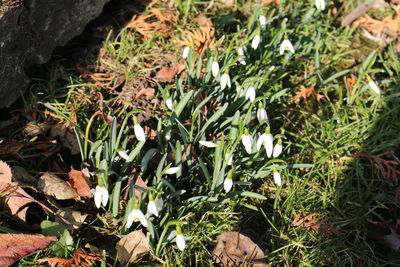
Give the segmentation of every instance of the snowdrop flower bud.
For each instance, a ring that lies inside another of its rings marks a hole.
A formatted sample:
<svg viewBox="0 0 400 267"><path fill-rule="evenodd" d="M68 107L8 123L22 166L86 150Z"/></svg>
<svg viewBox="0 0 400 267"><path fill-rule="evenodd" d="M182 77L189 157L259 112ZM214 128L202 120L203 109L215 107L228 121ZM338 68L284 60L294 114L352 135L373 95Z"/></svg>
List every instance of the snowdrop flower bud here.
<svg viewBox="0 0 400 267"><path fill-rule="evenodd" d="M281 177L280 173L274 168L273 172L273 176L275 184L279 186L282 184Z"/></svg>
<svg viewBox="0 0 400 267"><path fill-rule="evenodd" d="M171 175L172 174L176 174L180 169L180 167L170 167L172 168L168 168L166 171L166 173Z"/></svg>
<svg viewBox="0 0 400 267"><path fill-rule="evenodd" d="M165 101L165 103L168 109L173 110L173 101L171 97L168 97Z"/></svg>
<svg viewBox="0 0 400 267"><path fill-rule="evenodd" d="M244 51L243 47L239 47L237 51L238 51L239 59L239 63L243 65L246 65L245 57L244 55Z"/></svg>
<svg viewBox="0 0 400 267"><path fill-rule="evenodd" d="M286 39L281 43L280 48L280 55L283 55L286 49L287 51L287 48L290 52L294 54L295 52L294 48L292 44L289 40Z"/></svg>
<svg viewBox="0 0 400 267"><path fill-rule="evenodd" d="M102 185L102 181L101 183L99 179L99 185L96 186L94 198L95 204L97 208L100 208L101 204L104 208L107 205L108 201L109 195L108 191L106 187Z"/></svg>
<svg viewBox="0 0 400 267"><path fill-rule="evenodd" d="M227 153L226 151L225 158L225 159L227 163L227 165L232 165L233 159L233 154L228 151Z"/></svg>
<svg viewBox="0 0 400 267"><path fill-rule="evenodd" d="M154 214L157 218L159 215L159 213L162 209L164 203L162 199L163 198L157 198L155 201L152 194L150 194L149 197L149 202L147 208L147 215L150 216Z"/></svg>
<svg viewBox="0 0 400 267"><path fill-rule="evenodd" d="M187 45L184 49L182 56L185 60L188 56L190 51L190 47L188 46Z"/></svg>
<svg viewBox="0 0 400 267"><path fill-rule="evenodd" d="M370 80L368 84L373 91L377 94L380 94L380 90L379 88L373 80Z"/></svg>
<svg viewBox="0 0 400 267"><path fill-rule="evenodd" d="M271 128L267 127L264 134L261 135L257 141L257 151L259 151L260 150L262 145L263 145L266 151L267 156L269 159L272 155L273 151L273 137L271 133L270 134L270 129Z"/></svg>
<svg viewBox="0 0 400 267"><path fill-rule="evenodd" d="M266 17L262 15L259 17L259 21L262 29L265 30L266 28Z"/></svg>
<svg viewBox="0 0 400 267"><path fill-rule="evenodd" d="M145 142L146 141L146 137L143 129L140 125L136 116L133 117L134 123L134 132L137 139L139 141Z"/></svg>
<svg viewBox="0 0 400 267"><path fill-rule="evenodd" d="M257 48L261 40L260 34L261 33L257 32L252 41L251 47L254 49L258 49Z"/></svg>
<svg viewBox="0 0 400 267"><path fill-rule="evenodd" d="M278 157L281 153L283 148L282 145L282 141L279 137L277 144L274 146L273 151L273 157Z"/></svg>
<svg viewBox="0 0 400 267"><path fill-rule="evenodd" d="M245 98L250 100L252 103L255 99L255 93L256 95L254 85L252 85L247 89L246 93Z"/></svg>
<svg viewBox="0 0 400 267"><path fill-rule="evenodd" d="M232 181L233 172L231 171L229 171L226 178L225 177L224 184L224 189L227 194L231 189L233 185L233 179Z"/></svg>
<svg viewBox="0 0 400 267"><path fill-rule="evenodd" d="M210 148L214 148L218 146L218 145L212 142L208 141L199 141L199 144L206 147Z"/></svg>
<svg viewBox="0 0 400 267"><path fill-rule="evenodd" d="M228 73L228 72L225 72L221 77L220 81L221 89L222 91L227 85L230 89L231 85L230 77Z"/></svg>
<svg viewBox="0 0 400 267"><path fill-rule="evenodd" d="M128 160L129 159L129 155L125 152L127 151L118 151L118 155L122 158L126 160Z"/></svg>
<svg viewBox="0 0 400 267"><path fill-rule="evenodd" d="M242 143L244 146L247 153L250 154L252 153L253 139L248 130L249 129L245 129L245 133L243 134L242 135Z"/></svg>
<svg viewBox="0 0 400 267"><path fill-rule="evenodd" d="M219 63L217 61L213 61L212 66L212 74L215 78L218 74L219 72L220 67L219 69Z"/></svg>
<svg viewBox="0 0 400 267"><path fill-rule="evenodd" d="M268 116L266 111L262 102L259 102L258 107L257 114L257 118L260 124L264 121L268 121Z"/></svg>
<svg viewBox="0 0 400 267"><path fill-rule="evenodd" d="M185 238L183 234L180 226L178 224L176 227L177 236L176 234L176 243L179 249L179 250L184 251L186 245Z"/></svg>
<svg viewBox="0 0 400 267"><path fill-rule="evenodd" d="M238 82L234 82L236 83L236 91L237 93L241 98L244 94L244 90L242 90L242 88Z"/></svg>
<svg viewBox="0 0 400 267"><path fill-rule="evenodd" d="M325 8L325 0L316 0L315 3L316 8L322 10L326 9Z"/></svg>
<svg viewBox="0 0 400 267"><path fill-rule="evenodd" d="M127 220L126 229L130 228L134 221L136 222L140 221L140 222L144 227L148 227L148 223L146 218L142 211L140 210L139 205L136 201L134 204L133 210L129 213Z"/></svg>

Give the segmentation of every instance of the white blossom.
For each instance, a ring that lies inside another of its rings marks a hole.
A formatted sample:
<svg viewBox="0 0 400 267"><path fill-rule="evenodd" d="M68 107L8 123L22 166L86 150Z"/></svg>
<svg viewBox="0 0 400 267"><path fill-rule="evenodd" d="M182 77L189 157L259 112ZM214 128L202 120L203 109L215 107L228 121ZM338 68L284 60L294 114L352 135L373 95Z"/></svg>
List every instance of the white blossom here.
<svg viewBox="0 0 400 267"><path fill-rule="evenodd" d="M215 142L205 141L199 141L200 145L211 148L213 148L217 147L217 144L213 143Z"/></svg>
<svg viewBox="0 0 400 267"><path fill-rule="evenodd" d="M252 42L251 46L252 46L253 49L257 49L258 46L261 40L261 38L259 34L256 34L253 39Z"/></svg>
<svg viewBox="0 0 400 267"><path fill-rule="evenodd" d="M322 10L326 9L325 8L325 0L316 0L315 3L316 8Z"/></svg>
<svg viewBox="0 0 400 267"><path fill-rule="evenodd" d="M259 21L262 29L265 30L266 28L266 17L262 15L259 17Z"/></svg>
<svg viewBox="0 0 400 267"><path fill-rule="evenodd" d="M161 211L164 204L163 200L162 198L158 198L154 200L151 197L147 207L147 215L150 216L154 214L157 218L159 216L159 212Z"/></svg>
<svg viewBox="0 0 400 267"><path fill-rule="evenodd" d="M265 108L264 108L262 103L260 102L257 112L257 118L260 124L261 123L264 121L268 121L268 116L266 111Z"/></svg>
<svg viewBox="0 0 400 267"><path fill-rule="evenodd" d="M221 77L220 81L221 89L222 91L227 85L230 89L231 86L231 83L229 74L228 73L224 73Z"/></svg>
<svg viewBox="0 0 400 267"><path fill-rule="evenodd" d="M239 60L238 58L240 64L245 65L246 65L245 57L244 55L244 51L243 47L239 47L237 50L239 56Z"/></svg>
<svg viewBox="0 0 400 267"><path fill-rule="evenodd" d="M281 180L281 176L280 173L275 170L274 169L273 175L274 181L276 185L280 186L282 182Z"/></svg>
<svg viewBox="0 0 400 267"><path fill-rule="evenodd" d="M370 80L368 84L373 91L377 94L380 94L380 90L379 88L374 81Z"/></svg>
<svg viewBox="0 0 400 267"><path fill-rule="evenodd" d="M250 100L252 103L255 99L255 90L254 86L250 86L247 90L246 93L245 98Z"/></svg>
<svg viewBox="0 0 400 267"><path fill-rule="evenodd" d="M280 55L283 55L285 51L285 50L289 50L290 52L294 54L295 52L294 48L291 42L287 39L286 39L281 43L280 48Z"/></svg>
<svg viewBox="0 0 400 267"><path fill-rule="evenodd" d="M171 175L172 174L176 174L180 169L180 167L171 167L167 169L166 172L166 173Z"/></svg>
<svg viewBox="0 0 400 267"><path fill-rule="evenodd" d="M107 205L109 196L109 193L106 187L97 185L95 191L94 199L96 207L99 208L100 208L101 204L104 208Z"/></svg>
<svg viewBox="0 0 400 267"><path fill-rule="evenodd" d="M277 157L281 154L283 147L282 148L282 143L281 139L279 139L277 144L274 146L273 151L273 157Z"/></svg>
<svg viewBox="0 0 400 267"><path fill-rule="evenodd" d="M232 165L233 159L233 154L228 152L225 154L225 159L227 163L227 165Z"/></svg>
<svg viewBox="0 0 400 267"><path fill-rule="evenodd" d="M269 128L267 128L265 133L261 135L257 141L257 151L261 150L260 149L263 144L266 151L267 156L269 159L272 155L273 151L273 137L271 133L270 132Z"/></svg>
<svg viewBox="0 0 400 267"><path fill-rule="evenodd" d="M166 105L168 109L172 110L173 108L173 102L172 97L171 99L170 97L166 99L165 102Z"/></svg>
<svg viewBox="0 0 400 267"><path fill-rule="evenodd" d="M231 177L227 177L224 181L224 189L227 194L231 189L233 185L233 181Z"/></svg>
<svg viewBox="0 0 400 267"><path fill-rule="evenodd" d="M179 250L184 251L186 245L185 238L183 234L180 226L178 224L176 227L176 231L177 233L176 238L175 240L177 245L179 249Z"/></svg>
<svg viewBox="0 0 400 267"><path fill-rule="evenodd" d="M183 51L182 57L185 59L188 57L190 51L190 47L188 46L186 46Z"/></svg>
<svg viewBox="0 0 400 267"><path fill-rule="evenodd" d="M122 158L126 160L130 159L129 158L129 155L124 151L118 151L118 155Z"/></svg>
<svg viewBox="0 0 400 267"><path fill-rule="evenodd" d="M220 67L219 69L219 63L217 61L213 61L212 66L212 74L215 78L218 74L219 72Z"/></svg>
<svg viewBox="0 0 400 267"><path fill-rule="evenodd" d="M247 132L246 131L243 135L242 133L242 143L244 146L247 153L250 154L252 153L253 139L251 135Z"/></svg>
<svg viewBox="0 0 400 267"><path fill-rule="evenodd" d="M148 227L148 223L146 218L142 211L138 208L134 208L129 214L127 220L126 229L130 228L134 221L136 221L134 222L140 221L140 222L144 227Z"/></svg>
<svg viewBox="0 0 400 267"><path fill-rule="evenodd" d="M146 137L143 129L140 125L141 124L135 124L134 127L134 132L137 139L139 141L145 142L146 141Z"/></svg>

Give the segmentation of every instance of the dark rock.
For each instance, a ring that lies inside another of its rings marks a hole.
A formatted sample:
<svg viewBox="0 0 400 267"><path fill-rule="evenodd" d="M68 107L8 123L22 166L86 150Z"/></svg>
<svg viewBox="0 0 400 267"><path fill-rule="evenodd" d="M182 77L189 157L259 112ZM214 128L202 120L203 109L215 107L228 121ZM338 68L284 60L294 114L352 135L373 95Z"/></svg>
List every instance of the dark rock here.
<svg viewBox="0 0 400 267"><path fill-rule="evenodd" d="M28 78L25 71L35 65L45 63L50 59L52 52L56 47L65 45L71 39L82 32L87 23L99 15L103 8L104 4L111 0L24 0L17 2L14 0L9 0L10 6L0 6L0 108L9 107L21 94L29 82Z"/></svg>

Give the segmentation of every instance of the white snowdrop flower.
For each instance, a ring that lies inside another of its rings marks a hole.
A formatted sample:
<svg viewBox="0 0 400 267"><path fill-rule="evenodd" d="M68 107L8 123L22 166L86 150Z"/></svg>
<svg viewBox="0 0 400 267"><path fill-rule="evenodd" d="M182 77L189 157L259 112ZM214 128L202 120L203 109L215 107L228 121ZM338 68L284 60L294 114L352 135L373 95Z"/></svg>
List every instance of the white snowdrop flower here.
<svg viewBox="0 0 400 267"><path fill-rule="evenodd" d="M244 51L243 47L239 47L237 50L239 56L244 56Z"/></svg>
<svg viewBox="0 0 400 267"><path fill-rule="evenodd" d="M279 186L282 184L281 177L280 173L275 169L273 172L273 176L275 184Z"/></svg>
<svg viewBox="0 0 400 267"><path fill-rule="evenodd" d="M139 142L140 141L144 142L146 141L146 137L143 129L138 122L137 118L135 117L133 117L134 123L134 132L135 136Z"/></svg>
<svg viewBox="0 0 400 267"><path fill-rule="evenodd" d="M257 33L254 37L252 41L251 47L254 49L258 49L257 48L261 40L261 38L259 34Z"/></svg>
<svg viewBox="0 0 400 267"><path fill-rule="evenodd" d="M286 39L281 43L280 48L280 55L283 55L285 51L285 50L289 50L290 52L294 54L295 52L294 48L291 42L287 39Z"/></svg>
<svg viewBox="0 0 400 267"><path fill-rule="evenodd" d="M244 94L244 90L242 90L242 88L239 83L236 82L236 91L237 93L241 98Z"/></svg>
<svg viewBox="0 0 400 267"><path fill-rule="evenodd" d="M373 80L370 80L368 84L373 91L377 94L380 94L380 90L379 88Z"/></svg>
<svg viewBox="0 0 400 267"><path fill-rule="evenodd" d="M278 157L281 153L283 148L282 145L282 140L280 139L278 139L278 141L276 145L274 146L273 151L273 157Z"/></svg>
<svg viewBox="0 0 400 267"><path fill-rule="evenodd" d="M257 143L257 151L259 151L260 150L262 145L263 145L266 151L267 156L269 159L272 155L273 151L273 137L271 133L270 132L270 128L268 127L264 133L258 138Z"/></svg>
<svg viewBox="0 0 400 267"><path fill-rule="evenodd" d="M126 229L130 228L133 223L133 222L137 222L140 221L140 222L144 227L148 227L148 223L146 218L142 211L139 209L138 204L129 214L127 220Z"/></svg>
<svg viewBox="0 0 400 267"><path fill-rule="evenodd" d="M248 130L246 129L244 134L242 134L242 143L244 146L247 153L250 154L252 153L253 139L251 135L250 135Z"/></svg>
<svg viewBox="0 0 400 267"><path fill-rule="evenodd" d="M259 102L257 113L257 118L260 124L261 123L264 121L268 121L268 116L266 111L264 107L262 102Z"/></svg>
<svg viewBox="0 0 400 267"><path fill-rule="evenodd" d="M218 77L217 76L219 72L219 68L220 70L219 65L220 64L216 61L213 61L212 66L212 74L214 77Z"/></svg>
<svg viewBox="0 0 400 267"><path fill-rule="evenodd" d="M259 17L259 21L262 29L265 30L266 28L266 17L262 15Z"/></svg>
<svg viewBox="0 0 400 267"><path fill-rule="evenodd" d="M118 155L122 158L126 160L128 160L129 159L129 155L125 152L127 151L118 151Z"/></svg>
<svg viewBox="0 0 400 267"><path fill-rule="evenodd" d="M108 191L106 187L97 185L95 191L94 198L95 204L97 208L100 208L101 204L104 208L107 205L108 201L109 195Z"/></svg>
<svg viewBox="0 0 400 267"><path fill-rule="evenodd" d="M185 59L188 57L190 51L190 47L188 46L186 46L183 51L182 57Z"/></svg>
<svg viewBox="0 0 400 267"><path fill-rule="evenodd" d="M227 194L231 189L233 185L233 181L231 176L228 174L227 178L225 178L224 183L224 189Z"/></svg>
<svg viewBox="0 0 400 267"><path fill-rule="evenodd" d="M166 105L168 109L172 110L173 108L173 102L172 97L171 99L170 97L166 99L165 102Z"/></svg>
<svg viewBox="0 0 400 267"><path fill-rule="evenodd" d="M229 74L226 71L221 77L220 81L221 89L222 91L227 85L230 89L231 86L231 83Z"/></svg>
<svg viewBox="0 0 400 267"><path fill-rule="evenodd" d="M316 0L315 3L316 8L322 10L326 9L325 8L325 0Z"/></svg>
<svg viewBox="0 0 400 267"><path fill-rule="evenodd" d="M175 240L177 245L179 249L179 250L184 251L186 245L185 238L183 234L180 226L178 226L176 227L176 231L177 233L176 238Z"/></svg>
<svg viewBox="0 0 400 267"><path fill-rule="evenodd" d="M166 173L172 175L172 174L176 174L180 169L180 167L170 167L172 168L168 168L166 171Z"/></svg>
<svg viewBox="0 0 400 267"><path fill-rule="evenodd" d="M164 203L162 199L163 198L158 198L154 200L153 196L151 195L150 194L149 201L147 208L147 214L148 216L155 215L157 218L159 215L159 213L162 209Z"/></svg>
<svg viewBox="0 0 400 267"><path fill-rule="evenodd" d="M236 50L238 51L239 59L239 63L243 65L246 65L245 57L244 55L244 51L243 47L240 47Z"/></svg>
<svg viewBox="0 0 400 267"><path fill-rule="evenodd" d="M233 159L233 154L229 152L228 151L225 155L225 160L227 163L227 165L232 165Z"/></svg>
<svg viewBox="0 0 400 267"><path fill-rule="evenodd" d="M165 140L168 141L171 139L171 132L169 129L165 134Z"/></svg>
<svg viewBox="0 0 400 267"><path fill-rule="evenodd" d="M214 148L218 146L218 145L213 142L207 141L199 141L200 145L210 148Z"/></svg>
<svg viewBox="0 0 400 267"><path fill-rule="evenodd" d="M253 85L249 87L246 92L245 98L250 100L252 103L255 99L255 89Z"/></svg>

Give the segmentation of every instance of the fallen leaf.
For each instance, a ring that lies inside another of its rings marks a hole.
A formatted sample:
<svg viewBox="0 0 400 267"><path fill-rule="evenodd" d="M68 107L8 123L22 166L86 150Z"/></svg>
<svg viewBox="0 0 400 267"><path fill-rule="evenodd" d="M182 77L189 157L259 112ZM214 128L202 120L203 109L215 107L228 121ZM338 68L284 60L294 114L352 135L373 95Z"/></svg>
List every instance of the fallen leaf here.
<svg viewBox="0 0 400 267"><path fill-rule="evenodd" d="M84 197L92 198L93 196L92 192L91 192L89 184L82 171L75 170L72 165L71 167L71 171L68 173L69 177L69 181L71 185L79 196Z"/></svg>
<svg viewBox="0 0 400 267"><path fill-rule="evenodd" d="M302 85L300 85L300 91L296 92L296 93L292 100L294 100L295 103L300 103L301 99L303 99L305 105L306 104L307 104L310 97L314 98L317 101L321 101L324 97L323 95L316 93L314 86L306 87Z"/></svg>
<svg viewBox="0 0 400 267"><path fill-rule="evenodd" d="M199 29L189 30L185 30L181 35L180 39L176 39L173 41L182 47L187 46L195 46L197 52L201 55L204 53L207 48L211 49L215 47L217 43L215 36L214 38L215 29L213 25L209 25L205 26L200 26Z"/></svg>
<svg viewBox="0 0 400 267"><path fill-rule="evenodd" d="M0 160L0 188L4 188L6 185L11 183L12 176L12 172L11 169L8 164Z"/></svg>
<svg viewBox="0 0 400 267"><path fill-rule="evenodd" d="M58 210L56 214L60 216L59 217L55 217L56 222L60 223L58 224L63 224L69 230L74 230L79 229L84 222L88 215L89 214L85 213L71 209L72 208L64 208L59 210ZM71 222L70 223L70 224L65 223L65 221ZM59 219L62 218L66 220L63 220Z"/></svg>
<svg viewBox="0 0 400 267"><path fill-rule="evenodd" d="M39 234L8 234L2 233L0 236L0 266L8 266L21 259L37 251L45 248L52 242L58 239L54 236L46 236Z"/></svg>
<svg viewBox="0 0 400 267"><path fill-rule="evenodd" d="M140 175L137 175L137 178L135 182L135 186L137 186L143 188L145 190L147 189L147 185L143 180ZM142 191L138 189L134 189L134 194L138 200L140 202L142 198Z"/></svg>
<svg viewBox="0 0 400 267"><path fill-rule="evenodd" d="M265 262L264 258L264 254L260 247L256 244L248 237L238 232L224 232L217 237L217 242L212 252L212 255L215 262L225 267L231 267L242 266L241 263L247 266L262 267L268 266Z"/></svg>
<svg viewBox="0 0 400 267"><path fill-rule="evenodd" d="M146 237L141 230L136 230L122 237L120 241L116 244L116 248L118 256L119 262L120 260L121 265L126 266L130 263L146 255L150 250L150 248Z"/></svg>
<svg viewBox="0 0 400 267"><path fill-rule="evenodd" d="M165 66L158 71L155 78L159 81L162 82L172 82L174 78L177 73L178 69L175 67Z"/></svg>
<svg viewBox="0 0 400 267"><path fill-rule="evenodd" d="M38 263L42 263L47 262L51 264L55 264L57 266L74 266L87 267L91 266L96 265L96 262L102 262L103 260L102 258L95 254L87 252L86 250L82 248L78 248L74 253L71 258L67 259L54 257L55 258L46 258L37 260Z"/></svg>
<svg viewBox="0 0 400 267"><path fill-rule="evenodd" d="M313 229L314 230L322 230L328 234L339 234L340 232L338 228L330 226L326 221L326 220L320 217L317 217L317 214L313 213L302 218L300 214L297 214L294 219L292 223L293 226L300 226Z"/></svg>
<svg viewBox="0 0 400 267"><path fill-rule="evenodd" d="M33 121L29 121L23 128L22 130L22 134L27 137L34 137L40 135L44 133L49 129L49 125L45 123L38 123Z"/></svg>
<svg viewBox="0 0 400 267"><path fill-rule="evenodd" d="M38 182L38 189L42 191L45 194L53 197L59 200L74 199L78 199L79 197L77 193L75 191L70 185L70 184L53 174L49 173L44 173L40 178Z"/></svg>
<svg viewBox="0 0 400 267"><path fill-rule="evenodd" d="M142 95L146 96L150 98L154 97L155 93L155 89L153 88L148 87L148 88L141 89L135 96L135 99L139 99Z"/></svg>
<svg viewBox="0 0 400 267"><path fill-rule="evenodd" d="M76 138L75 133L62 124L56 124L58 125L53 125L50 129L51 136L52 138L57 137L59 137L62 142L62 145L70 150L71 155L75 155L80 153L79 143L78 142Z"/></svg>

